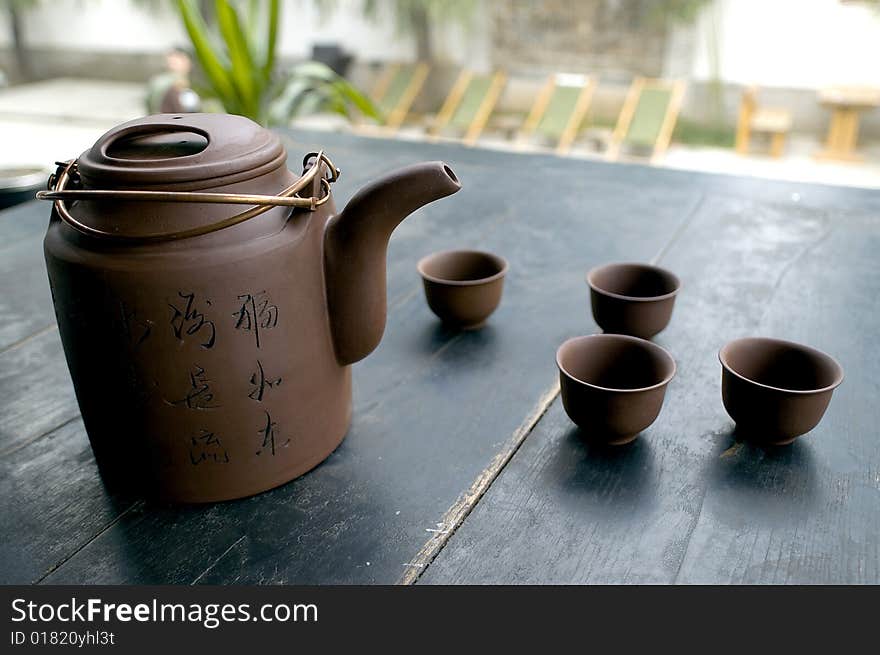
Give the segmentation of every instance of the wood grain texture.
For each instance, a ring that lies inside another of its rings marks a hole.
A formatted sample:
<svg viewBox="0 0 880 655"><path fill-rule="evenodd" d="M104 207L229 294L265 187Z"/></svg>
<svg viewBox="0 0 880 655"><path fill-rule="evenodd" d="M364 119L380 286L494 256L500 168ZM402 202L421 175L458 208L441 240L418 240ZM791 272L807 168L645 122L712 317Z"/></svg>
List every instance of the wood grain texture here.
<svg viewBox="0 0 880 655"><path fill-rule="evenodd" d="M55 319L43 255L43 234L39 233L20 239L5 247L0 242L0 353L55 323ZM48 203L35 206L34 210L47 209ZM0 224L0 234L3 234L3 227L8 219L4 218Z"/></svg>
<svg viewBox="0 0 880 655"><path fill-rule="evenodd" d="M4 503L3 524L4 536L0 543L0 559L3 563L4 583L23 584L40 580L56 566L84 545L132 506L134 501L115 497L107 493L101 481L81 420L76 419L0 460L0 492L3 498L15 500Z"/></svg>
<svg viewBox="0 0 880 655"><path fill-rule="evenodd" d="M0 456L13 451L32 440L48 433L60 425L77 417L79 413L57 330L53 328L39 333L0 354L0 433Z"/></svg>
<svg viewBox="0 0 880 655"><path fill-rule="evenodd" d="M880 454L875 443L880 415L875 340L880 331L880 312L873 310L880 287L880 221L876 214L802 206L801 202L767 203L715 191L706 197L693 221L660 261L682 277L683 286L670 327L655 339L675 355L679 368L658 421L630 446L604 449L585 442L557 401L421 579L422 583L788 583L853 583L880 582ZM716 352L727 340L749 334L778 336L812 344L840 358L848 374L821 425L789 447L766 450L738 442L720 399L720 369Z"/></svg>
<svg viewBox="0 0 880 655"><path fill-rule="evenodd" d="M348 197L360 181L402 163L434 158L448 161L465 186L452 200L428 206L400 225L389 248L389 323L383 343L373 355L355 367L355 405L353 426L344 444L318 469L291 484L254 498L207 507L175 508L148 503L131 511L57 568L45 582L136 582L181 583L253 582L390 583L401 577L449 509L487 467L555 379L553 354L557 341L591 328L583 270L606 257L650 259L696 206L699 195L686 187L671 191L665 184L644 184L641 194L633 194L629 185L615 179L615 170L578 162L582 175L563 175L573 164L548 157L514 159L528 165L512 168L505 153L481 153L459 146L433 146L337 137L343 147L325 146L344 171L357 171L337 197ZM442 327L426 307L414 263L433 250L470 246L486 248L506 255L512 265L501 307L484 330L460 334ZM536 169L552 190L540 204L532 203L519 192L535 189ZM305 143L291 146L292 154L307 150Z"/></svg>
<svg viewBox="0 0 880 655"><path fill-rule="evenodd" d="M612 259L648 260L660 255L686 277L686 285L712 287L712 281L750 257L748 248L714 251L715 241L746 235L760 246L773 279L750 273L758 299L785 292L804 246L835 243L833 235L824 238L830 210L861 222L880 209L878 193L659 170L638 165L610 165L551 157L482 151L455 145L408 143L331 134L289 133L287 145L295 168L301 154L320 144L344 171L334 190L338 205L375 174L426 158L448 160L465 187L456 197L425 207L397 228L388 252L389 321L383 345L355 369L355 410L352 428L344 444L317 470L281 488L248 499L208 506L176 507L111 498L104 493L82 434L56 330L35 333L0 355L0 446L12 480L4 511L20 502L23 513L10 546L21 558L0 558L0 581L143 583L389 583L404 576L428 542L451 526L439 525L456 506L466 515L475 500L473 490L556 379L553 351L567 336L594 331L583 274L592 265ZM616 561L606 579L699 579L694 562L718 530L698 508L713 503L697 470L723 443L730 428L717 399L717 365L714 359L719 330L745 329L760 318L701 293L684 293L664 345L677 344L681 374L652 436L639 442L648 450L630 466L649 466L652 472L619 502L613 490L630 486L598 468L593 475L609 489L598 501L609 524L617 506L651 518L639 504L668 506L669 556L654 577L629 566L611 543L597 542L592 570L601 570L602 561ZM504 254L512 264L502 305L484 330L459 334L439 325L424 303L414 263L432 250L476 246ZM459 530L467 535L501 485L510 488L509 475L550 432L559 407L552 406ZM571 544L590 508L582 494L569 500L571 534L557 537ZM719 313L710 324L683 330L682 316L702 314L699 302ZM30 224L44 226L49 207L35 203L15 212ZM427 571L426 581L438 571L466 570L442 564L457 547L457 533ZM787 227L792 203L816 224L807 231ZM35 515L54 516L68 498L73 523L56 520L64 535ZM494 550L473 554L474 564L492 571ZM536 497L560 483L548 474L535 489L523 489ZM859 452L870 449L855 429L850 441ZM22 276L19 287L36 293L35 276ZM621 534L639 535L651 526L630 524ZM722 284L717 291L729 297L736 289ZM0 237L10 228L0 213ZM584 466L577 457L558 466ZM710 402L700 388L713 388ZM608 471L627 467L611 461ZM519 543L507 535L502 546ZM639 553L657 546L646 541ZM72 471L68 483L59 472ZM663 484L664 494L649 492ZM553 542L540 545L553 553Z"/></svg>
<svg viewBox="0 0 880 655"><path fill-rule="evenodd" d="M42 239L49 222L49 203L34 200L2 211L0 215L0 229L3 235L3 239L0 243L0 254L6 249L14 246L22 240L34 238Z"/></svg>

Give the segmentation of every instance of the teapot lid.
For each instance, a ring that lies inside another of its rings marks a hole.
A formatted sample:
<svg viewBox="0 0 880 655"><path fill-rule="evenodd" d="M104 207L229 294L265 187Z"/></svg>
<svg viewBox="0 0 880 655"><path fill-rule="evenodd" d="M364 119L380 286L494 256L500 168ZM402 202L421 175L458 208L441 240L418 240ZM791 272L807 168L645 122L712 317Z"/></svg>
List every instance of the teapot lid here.
<svg viewBox="0 0 880 655"><path fill-rule="evenodd" d="M286 154L279 136L244 117L227 114L194 113L190 114L158 114L136 119L120 125L107 132L78 159L78 170L85 187L141 188L154 186L183 185L189 189L215 187L253 178L285 164Z"/></svg>
<svg viewBox="0 0 880 655"><path fill-rule="evenodd" d="M286 152L278 136L244 117L222 114L159 114L131 121L109 131L78 159L60 163L57 172L50 177L49 190L36 193L38 199L52 200L59 219L86 236L141 241L163 241L203 235L245 222L276 207L303 208L314 211L331 199L330 184L338 178L340 172L321 151L307 154L303 161L303 175L297 177L286 168ZM285 223L290 211L274 212L278 229ZM251 205L251 209L229 215L227 205ZM272 222L262 221L248 232L271 229ZM64 201L74 201L81 218L74 217ZM180 203L190 203L187 211L180 211ZM145 213L138 203L150 203ZM132 220L132 207L139 219Z"/></svg>

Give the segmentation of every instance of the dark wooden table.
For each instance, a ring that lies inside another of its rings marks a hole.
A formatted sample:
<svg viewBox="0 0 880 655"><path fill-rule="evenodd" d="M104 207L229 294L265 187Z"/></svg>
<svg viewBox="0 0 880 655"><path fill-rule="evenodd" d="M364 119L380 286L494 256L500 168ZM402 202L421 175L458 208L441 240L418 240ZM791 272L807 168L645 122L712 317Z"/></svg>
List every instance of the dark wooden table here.
<svg viewBox="0 0 880 655"><path fill-rule="evenodd" d="M445 159L464 183L462 193L418 211L396 231L389 252L389 322L382 346L355 369L354 423L344 444L319 468L288 485L246 500L203 506L174 507L108 493L98 475L77 409L52 312L41 247L49 207L35 202L0 213L0 497L1 508L0 583L303 583L880 582L880 192L768 181L416 143L292 131L288 145L293 163L315 145L322 145L344 171L335 191L338 205L378 172L423 159ZM675 355L679 368L658 421L630 446L603 450L585 442L560 409L554 351L566 337L597 331L590 315L584 272L609 259L659 262L680 274L684 284L670 327L656 339ZM812 344L837 356L848 373L820 427L790 447L765 451L736 441L720 400L717 350L727 339L750 334L774 335ZM441 327L425 305L414 263L430 251L464 246L492 249L511 261L503 303L485 330L459 333Z"/></svg>

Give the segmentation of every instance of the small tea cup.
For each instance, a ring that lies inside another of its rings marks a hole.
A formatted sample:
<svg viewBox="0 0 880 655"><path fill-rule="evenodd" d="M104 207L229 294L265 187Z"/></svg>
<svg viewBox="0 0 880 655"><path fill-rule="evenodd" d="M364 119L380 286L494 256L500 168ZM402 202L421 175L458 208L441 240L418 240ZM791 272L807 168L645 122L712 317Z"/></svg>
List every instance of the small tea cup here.
<svg viewBox="0 0 880 655"><path fill-rule="evenodd" d="M649 339L664 329L670 320L676 295L680 287L680 279L669 271L652 265L633 263L611 263L593 269L585 276L590 289L592 313L597 324L607 333L624 334Z"/></svg>
<svg viewBox="0 0 880 655"><path fill-rule="evenodd" d="M564 408L571 420L581 428L587 436L601 442L615 445L629 443L655 421L662 407L667 385L675 374L676 366L672 356L664 349L649 341L632 336L613 334L597 334L569 339L558 348L556 357L560 375L561 394Z"/></svg>
<svg viewBox="0 0 880 655"><path fill-rule="evenodd" d="M726 410L737 425L737 433L746 439L772 445L785 445L813 429L821 420L830 402L834 389L842 383L844 375L843 368L834 358L816 349L793 342L770 338L751 337L733 340L721 348L718 356L722 366L722 399Z"/></svg>
<svg viewBox="0 0 880 655"><path fill-rule="evenodd" d="M502 294L504 277L508 268L508 263L504 258L491 253L473 250L455 250L432 254L420 260L417 267L422 278L428 306L444 323L463 329L475 329L482 326L499 305Z"/></svg>

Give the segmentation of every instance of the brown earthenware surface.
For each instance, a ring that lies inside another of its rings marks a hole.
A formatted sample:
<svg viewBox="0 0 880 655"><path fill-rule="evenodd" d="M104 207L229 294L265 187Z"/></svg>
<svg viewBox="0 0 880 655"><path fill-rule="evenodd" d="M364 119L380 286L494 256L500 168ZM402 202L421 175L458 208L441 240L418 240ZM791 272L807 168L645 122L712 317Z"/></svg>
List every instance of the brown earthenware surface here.
<svg viewBox="0 0 880 655"><path fill-rule="evenodd" d="M839 363L829 355L808 346L773 338L747 337L728 342L719 352L722 369L722 397L725 408L737 425L737 431L742 437L756 442L779 445L790 443L799 436L812 430L821 420L830 402L834 389L843 381L844 373Z"/></svg>
<svg viewBox="0 0 880 655"><path fill-rule="evenodd" d="M372 352L383 335L386 317L386 249L392 230L416 208L457 191L461 186L448 166L439 161L399 168L360 190L339 214L331 199L313 211L276 207L251 220L200 236L173 240L143 240L144 235L208 226L241 210L221 204L82 201L71 208L86 225L132 238L124 242L84 235L53 214L43 243L59 330L87 432L104 480L174 501L200 502L239 498L282 484L320 464L343 440L351 420L351 364ZM84 188L199 190L274 195L297 179L285 166L286 154L277 135L240 116L188 114L149 116L112 129L80 158ZM321 196L320 178L302 195Z"/></svg>
<svg viewBox="0 0 880 655"><path fill-rule="evenodd" d="M417 268L423 280L424 289L429 307L444 323L464 329L473 329L482 326L499 305L502 295L504 278L508 265L505 259L495 254L473 250L454 250L432 254L419 261Z"/></svg>
<svg viewBox="0 0 880 655"><path fill-rule="evenodd" d="M622 444L633 440L642 431L652 424L660 412L668 383L675 374L676 366L670 354L661 347L640 338L624 335L603 334L577 337L570 339L561 345L557 352L557 363L560 373L561 396L566 413L591 439L612 444Z"/></svg>
<svg viewBox="0 0 880 655"><path fill-rule="evenodd" d="M590 289L591 307L595 321L606 333L625 334L649 339L664 329L670 320L676 295L680 287L680 280L671 272L657 266L635 263L611 263L593 269L585 276Z"/></svg>

